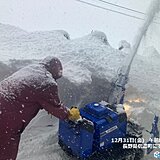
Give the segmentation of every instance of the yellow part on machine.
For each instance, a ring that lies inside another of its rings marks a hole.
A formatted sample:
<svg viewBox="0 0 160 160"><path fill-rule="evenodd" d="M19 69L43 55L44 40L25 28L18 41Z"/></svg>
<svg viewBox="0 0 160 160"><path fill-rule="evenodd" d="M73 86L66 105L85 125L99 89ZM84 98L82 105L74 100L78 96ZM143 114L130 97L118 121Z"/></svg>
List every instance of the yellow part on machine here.
<svg viewBox="0 0 160 160"><path fill-rule="evenodd" d="M74 106L73 105L69 111L69 119L73 121L75 121L79 119L80 119L80 113L78 108Z"/></svg>

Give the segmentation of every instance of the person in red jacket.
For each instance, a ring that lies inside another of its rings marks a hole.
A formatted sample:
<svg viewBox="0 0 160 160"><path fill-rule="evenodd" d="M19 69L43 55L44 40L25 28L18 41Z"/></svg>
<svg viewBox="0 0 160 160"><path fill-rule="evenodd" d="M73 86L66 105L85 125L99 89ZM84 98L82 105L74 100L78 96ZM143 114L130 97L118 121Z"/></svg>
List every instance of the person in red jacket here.
<svg viewBox="0 0 160 160"><path fill-rule="evenodd" d="M56 80L62 76L62 66L60 60L54 57L48 57L44 59L44 60L37 64L30 65L18 71L9 77L4 80L0 82L0 160L15 160L17 155L20 138L21 134L30 121L35 117L40 109L44 109L53 115L62 120L69 119L67 118L71 117L69 109L62 104L59 98L58 94L58 90Z"/></svg>

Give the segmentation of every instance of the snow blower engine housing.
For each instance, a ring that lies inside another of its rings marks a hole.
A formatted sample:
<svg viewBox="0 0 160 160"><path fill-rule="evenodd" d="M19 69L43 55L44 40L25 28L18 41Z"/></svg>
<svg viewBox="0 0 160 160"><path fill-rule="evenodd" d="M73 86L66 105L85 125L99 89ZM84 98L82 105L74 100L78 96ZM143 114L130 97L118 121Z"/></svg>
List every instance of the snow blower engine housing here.
<svg viewBox="0 0 160 160"><path fill-rule="evenodd" d="M92 103L88 104L83 108L80 109L80 112L82 119L76 123L71 121L60 121L59 126L59 142L60 146L66 150L70 154L80 158L81 159L89 157L94 153L98 151L99 152L109 148L113 145L112 142L112 138L121 138L126 137L127 119L126 113L122 105L118 105L116 111L115 111L111 109L109 104L105 105L95 102Z"/></svg>

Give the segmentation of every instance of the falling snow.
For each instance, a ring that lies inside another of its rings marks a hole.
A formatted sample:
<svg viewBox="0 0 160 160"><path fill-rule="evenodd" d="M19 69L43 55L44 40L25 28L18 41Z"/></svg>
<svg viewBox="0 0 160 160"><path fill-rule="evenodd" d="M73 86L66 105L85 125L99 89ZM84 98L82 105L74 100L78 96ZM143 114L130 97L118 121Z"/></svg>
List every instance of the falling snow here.
<svg viewBox="0 0 160 160"><path fill-rule="evenodd" d="M70 40L63 35L69 34L63 31L45 32L30 33L17 29L15 31L15 27L0 24L1 28L3 28L3 35L7 35L8 29L9 28L15 33L5 37L5 40L0 38L0 50L3 55L1 56L1 60L10 65L9 59L34 59L38 60L50 55L58 56L61 59L64 66L64 77L72 83L78 85L84 85L92 82L92 76L96 75L102 78L110 81L117 75L117 71L122 65L129 55L131 50L131 45L125 41L121 42L119 47L123 49L119 50L110 46L107 39L107 36L101 32L97 31L78 39ZM57 142L58 132L57 134L58 126L58 121L54 117L51 119L46 112L40 112L38 116L33 120L22 135L22 138L19 150L18 160L44 160L42 159L51 160L55 158L58 160L62 160L64 159L69 160L68 156L59 148ZM146 96L150 100L152 100L152 110L159 107L159 99L155 98L160 96L160 85L159 81L160 69L160 63L159 65L160 57L158 52L152 45L149 50L146 51L147 55L136 55L131 71L130 76L129 86L135 87L134 89L139 93ZM146 122L143 114L144 112L151 117L152 113L147 110L143 110L141 108L132 114L136 117L141 118L140 120L144 126ZM42 35L46 35L46 42L42 44ZM54 127L47 127L50 123ZM16 35L19 38L12 38ZM19 74L17 78L22 78ZM23 103L22 108L26 107ZM22 109L18 112L22 113ZM25 119L21 121L25 123ZM144 48L144 45L139 47ZM30 43L32 39L33 43ZM0 114L2 114L1 110Z"/></svg>

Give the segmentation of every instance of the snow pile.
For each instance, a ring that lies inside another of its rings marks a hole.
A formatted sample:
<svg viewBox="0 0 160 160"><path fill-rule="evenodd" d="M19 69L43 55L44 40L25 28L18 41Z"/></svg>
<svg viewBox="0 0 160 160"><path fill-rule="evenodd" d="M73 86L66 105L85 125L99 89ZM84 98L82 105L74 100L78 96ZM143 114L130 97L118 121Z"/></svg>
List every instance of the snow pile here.
<svg viewBox="0 0 160 160"><path fill-rule="evenodd" d="M92 34L75 40L71 40L68 42L63 44L61 47L55 48L55 55L61 59L63 63L64 67L64 75L67 79L75 84L80 85L84 83L91 83L93 79L92 80L92 76L98 77L102 79L105 79L111 82L113 78L117 75L117 70L126 62L128 57L130 54L130 48L127 47L120 51L113 48L107 44L101 39L101 42L97 31L96 33L98 36L97 40L95 35L91 38ZM130 80L128 85L133 87L150 99L154 99L156 97L160 96L160 90L157 88L160 88L159 78L160 74L160 64L155 63L149 64L154 61L154 56L151 56L150 61L147 61L148 58L140 55L136 55L135 59L131 68L130 76ZM154 52L150 52L150 55L156 54ZM149 80L152 79L152 81ZM100 34L101 36L101 31Z"/></svg>
<svg viewBox="0 0 160 160"><path fill-rule="evenodd" d="M11 26L12 25L7 25L0 23L0 31L1 35L0 33L1 37L1 40L3 38L14 37L18 37L23 35L27 35L28 33L25 31L17 27Z"/></svg>
<svg viewBox="0 0 160 160"><path fill-rule="evenodd" d="M6 40L0 39L0 44L1 60L6 61L10 59L41 59L49 55L56 56L62 60L64 71L64 76L67 80L75 85L80 86L83 84L91 84L93 80L93 77L97 77L111 82L113 78L115 78L117 74L117 71L127 60L131 50L130 46L131 45L124 41L122 41L120 45L124 47L120 50L112 48L109 44L106 36L103 32L95 31L88 35L74 40L69 40L69 36L67 32L63 31L53 31L49 32L37 32L21 34L16 39L8 36ZM159 63L154 63L155 57L155 50L149 50L150 57L148 58L140 55L136 55L135 59L131 68L130 78L129 85L135 88L140 92L150 99L154 98L160 95L160 90L158 89L160 86L159 80L160 72L160 67ZM0 33L7 32L5 29L1 29ZM156 53L156 60L158 56L160 53ZM152 65L149 64L153 61ZM4 25L2 28L7 26ZM149 80L152 78L152 81Z"/></svg>
<svg viewBox="0 0 160 160"><path fill-rule="evenodd" d="M17 160L65 160L63 159L68 160L70 159L61 149L57 142L58 142L58 138L57 140L58 134L57 132L58 128L58 119L56 119L53 117L52 117L45 112L43 111L41 111L31 123L27 127L22 135Z"/></svg>
<svg viewBox="0 0 160 160"><path fill-rule="evenodd" d="M44 58L48 54L49 56L51 49L65 41L67 41L69 40L69 36L67 32L61 30L53 31L33 32L29 33L22 30L18 28L8 25L0 24L0 51L1 55L0 60L2 61L6 61L9 59L39 59Z"/></svg>
<svg viewBox="0 0 160 160"><path fill-rule="evenodd" d="M59 57L62 61L64 65L64 76L74 83L80 84L86 82L91 83L91 77L92 75L96 75L98 77L105 78L110 80L116 75L117 71L117 70L121 65L125 58L126 54L115 49L110 46L107 41L105 34L101 32L96 31L84 37L78 39L72 40L59 46L55 51L57 57Z"/></svg>

